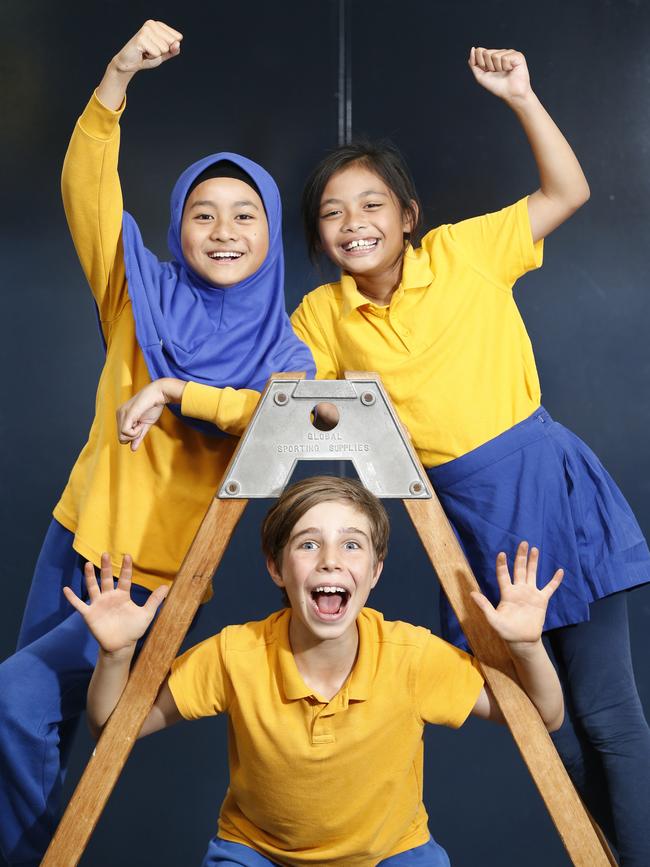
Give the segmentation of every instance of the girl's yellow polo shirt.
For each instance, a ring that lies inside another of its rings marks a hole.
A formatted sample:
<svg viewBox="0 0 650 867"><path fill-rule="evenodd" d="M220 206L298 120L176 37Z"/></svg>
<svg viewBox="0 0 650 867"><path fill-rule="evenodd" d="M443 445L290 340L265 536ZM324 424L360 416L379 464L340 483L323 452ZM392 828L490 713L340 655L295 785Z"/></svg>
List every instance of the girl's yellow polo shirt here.
<svg viewBox="0 0 650 867"><path fill-rule="evenodd" d="M278 612L263 621L228 627L175 660L168 684L182 717L192 719L224 712L228 714L230 783L219 817L219 837L250 846L272 861L290 866L331 864L343 867L373 867L379 860L428 842L427 814L422 801L423 759L423 730L425 722L459 727L471 711L484 684L474 659L422 628L401 622L385 622L381 613L364 607L358 618L359 652L353 670L338 694L329 702L314 693L301 679L290 646L288 632L290 609Z"/></svg>
<svg viewBox="0 0 650 867"><path fill-rule="evenodd" d="M352 276L344 274L340 282L322 285L307 295L291 318L295 333L312 349L319 379L341 378L345 370L378 371L426 467L436 466L467 453L531 415L540 405L540 389L531 344L513 297L512 286L520 275L542 264L542 242L533 245L526 198L517 203L498 212L439 227L428 233L417 251L409 246L404 257L402 280L387 306L376 306L359 292Z"/></svg>

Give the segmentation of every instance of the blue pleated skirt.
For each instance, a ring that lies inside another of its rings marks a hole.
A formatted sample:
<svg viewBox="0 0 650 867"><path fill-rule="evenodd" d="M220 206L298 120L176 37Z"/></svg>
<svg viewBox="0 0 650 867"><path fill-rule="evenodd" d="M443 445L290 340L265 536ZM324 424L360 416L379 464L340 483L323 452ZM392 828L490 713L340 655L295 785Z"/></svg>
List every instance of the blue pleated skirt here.
<svg viewBox="0 0 650 867"><path fill-rule="evenodd" d="M551 418L543 406L527 419L497 437L457 459L427 471L433 485L484 593L496 606L499 596L494 564L499 550L507 553L510 563L521 539L540 549L539 584L545 583L559 567L566 571L563 583L550 600L544 630L589 620L589 606L594 600L650 581L650 551L629 505L595 454L576 436ZM458 646L467 647L466 639L445 597L441 601L442 636Z"/></svg>

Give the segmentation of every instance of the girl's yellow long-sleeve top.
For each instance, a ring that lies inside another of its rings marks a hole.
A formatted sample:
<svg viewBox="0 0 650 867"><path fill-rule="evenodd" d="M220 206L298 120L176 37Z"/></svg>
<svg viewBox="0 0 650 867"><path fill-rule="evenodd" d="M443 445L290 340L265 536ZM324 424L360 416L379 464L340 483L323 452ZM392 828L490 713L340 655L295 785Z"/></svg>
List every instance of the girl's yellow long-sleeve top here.
<svg viewBox="0 0 650 867"><path fill-rule="evenodd" d="M115 410L151 381L135 332L135 324L127 287L122 244L122 196L118 173L121 110L109 111L94 94L76 125L66 154L62 177L63 202L73 241L96 303L106 344L106 358L97 389L94 419L88 437L53 514L55 519L74 534L74 549L98 566L102 551L109 551L116 575L124 553L130 553L134 561L134 580L151 589L173 579L215 492L236 443L259 395L246 390L220 389L220 412L212 417L234 437L210 437L190 428L165 408L159 423L153 426L136 452L118 442ZM186 386L182 410L190 416L194 384Z"/></svg>

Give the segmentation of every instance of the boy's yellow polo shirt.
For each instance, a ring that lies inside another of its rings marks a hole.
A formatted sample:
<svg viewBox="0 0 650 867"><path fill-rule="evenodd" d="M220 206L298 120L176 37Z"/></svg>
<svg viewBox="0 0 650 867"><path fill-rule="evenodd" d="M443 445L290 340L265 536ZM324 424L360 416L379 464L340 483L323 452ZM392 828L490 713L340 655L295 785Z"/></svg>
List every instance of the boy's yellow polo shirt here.
<svg viewBox="0 0 650 867"><path fill-rule="evenodd" d="M373 867L379 860L428 842L427 815L422 801L423 729L425 722L459 727L474 706L483 683L474 659L424 629L400 622L386 622L380 613L365 607L358 617L359 653L347 682L330 702L313 693L300 676L288 641L289 609L275 613L264 621L232 626L185 653L173 665L169 685L181 715L189 719L228 712L230 785L219 816L219 837L253 847L269 859L288 866L334 864L343 867Z"/></svg>
<svg viewBox="0 0 650 867"><path fill-rule="evenodd" d="M345 370L378 371L426 467L435 466L467 453L531 415L540 405L540 389L531 344L513 297L512 286L520 275L542 264L542 242L533 245L526 198L498 212L435 228L424 237L421 248L405 252L402 279L388 306L376 306L358 291L353 277L344 273L340 282L322 285L307 295L291 318L295 332L311 348L317 367L317 378L341 378Z"/></svg>

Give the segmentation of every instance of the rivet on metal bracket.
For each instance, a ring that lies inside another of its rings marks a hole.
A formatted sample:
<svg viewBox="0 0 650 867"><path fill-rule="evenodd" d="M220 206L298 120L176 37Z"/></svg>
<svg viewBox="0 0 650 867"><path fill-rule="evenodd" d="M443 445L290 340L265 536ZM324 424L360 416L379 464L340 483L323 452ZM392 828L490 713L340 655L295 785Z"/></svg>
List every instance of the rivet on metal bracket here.
<svg viewBox="0 0 650 867"><path fill-rule="evenodd" d="M284 392L277 392L274 396L274 400L277 405L283 406L287 404L289 400L288 395Z"/></svg>
<svg viewBox="0 0 650 867"><path fill-rule="evenodd" d="M367 406L374 404L376 399L374 394L370 392L365 392L361 394L360 399L362 403Z"/></svg>
<svg viewBox="0 0 650 867"><path fill-rule="evenodd" d="M226 484L225 489L226 493L234 496L239 493L240 489L240 483L234 480L232 480Z"/></svg>
<svg viewBox="0 0 650 867"><path fill-rule="evenodd" d="M424 485L419 481L415 481L410 484L409 489L410 493L415 495L420 494L424 492Z"/></svg>

